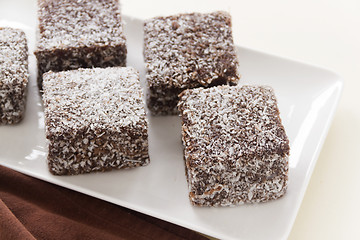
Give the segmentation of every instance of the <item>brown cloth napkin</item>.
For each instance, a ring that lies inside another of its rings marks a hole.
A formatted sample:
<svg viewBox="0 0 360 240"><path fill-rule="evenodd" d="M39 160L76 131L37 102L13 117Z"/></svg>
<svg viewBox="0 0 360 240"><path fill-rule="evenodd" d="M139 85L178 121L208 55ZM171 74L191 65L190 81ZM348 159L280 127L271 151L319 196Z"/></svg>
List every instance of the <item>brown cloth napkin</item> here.
<svg viewBox="0 0 360 240"><path fill-rule="evenodd" d="M188 239L203 240L207 239L199 234L188 229L118 206L80 193L45 182L22 174L0 165L0 240L6 240L63 239L69 240L84 239L124 240L133 239L139 240L146 239Z"/></svg>

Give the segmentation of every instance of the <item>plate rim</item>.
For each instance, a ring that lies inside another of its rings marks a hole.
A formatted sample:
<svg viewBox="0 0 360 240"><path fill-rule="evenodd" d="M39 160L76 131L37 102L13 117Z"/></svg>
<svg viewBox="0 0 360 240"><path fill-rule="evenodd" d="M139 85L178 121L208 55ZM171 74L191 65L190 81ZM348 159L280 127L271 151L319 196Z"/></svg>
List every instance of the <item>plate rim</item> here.
<svg viewBox="0 0 360 240"><path fill-rule="evenodd" d="M323 128L315 151L311 154L312 158L308 167L299 195L300 196L295 204L295 214L291 217L291 221L283 235L283 239L289 235L297 216L313 172L331 126L343 92L343 87L344 83L342 77L334 71L321 66L287 57L281 56L266 52L235 44L238 55L238 49L244 49L248 51L289 62L304 65L330 74L334 77L332 84L337 86L334 91L336 98L331 106L331 110L325 123ZM63 187L94 197L127 208L176 224L214 237L222 238L223 236L210 229L202 229L202 227L194 226L185 222L184 220L180 221L175 217L168 218L169 216L164 217L163 214L157 213L142 206L138 206L125 201L113 198L83 187L74 185L68 182L63 182L57 178L48 179L40 174L26 169L23 169L19 166L14 166L0 161L0 165L4 166L32 177ZM143 22L145 20L125 15L123 15L123 19L131 18L132 22L134 20ZM117 203L122 201L121 205ZM31 56L32 52L28 55ZM28 87L31 87L30 83ZM4 159L1 156L0 159Z"/></svg>

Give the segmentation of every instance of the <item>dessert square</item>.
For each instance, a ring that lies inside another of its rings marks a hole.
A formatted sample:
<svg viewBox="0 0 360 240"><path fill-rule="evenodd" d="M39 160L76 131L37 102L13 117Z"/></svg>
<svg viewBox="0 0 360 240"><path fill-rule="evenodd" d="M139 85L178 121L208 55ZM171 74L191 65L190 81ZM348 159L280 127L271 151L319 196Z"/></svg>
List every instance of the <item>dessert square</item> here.
<svg viewBox="0 0 360 240"><path fill-rule="evenodd" d="M279 115L279 111L276 98L272 89L265 86L219 86L207 89L199 88L184 91L180 95L179 108L182 120L182 137L184 148L184 155L189 192L189 198L193 205L204 206L230 206L244 203L263 202L283 196L287 188L288 174L289 141Z"/></svg>
<svg viewBox="0 0 360 240"><path fill-rule="evenodd" d="M119 2L116 0L91 1L77 0L66 0L62 1L54 0L38 0L38 14L39 24L37 48L35 52L38 66L38 82L40 89L42 86L42 74L50 70L55 72L80 68L101 67L122 66L126 66L126 40L123 31L123 27L119 7Z"/></svg>
<svg viewBox="0 0 360 240"><path fill-rule="evenodd" d="M24 116L26 104L26 95L29 75L28 70L28 50L26 37L24 32L18 29L9 28L0 28L0 124L14 124L20 122Z"/></svg>
<svg viewBox="0 0 360 240"><path fill-rule="evenodd" d="M157 115L178 114L177 104L178 100L178 95L184 90L199 87L207 87L225 84L236 85L239 79L238 66L238 61L233 41L231 25L231 18L229 14L225 12L213 12L215 13L202 14L198 13L182 14L165 17L158 17L145 21L144 26L144 55L146 71L146 78L148 91L147 96L147 105L152 114Z"/></svg>
<svg viewBox="0 0 360 240"><path fill-rule="evenodd" d="M46 134L49 143L48 150L48 163L50 172L56 175L71 175L96 171L104 171L113 169L128 168L143 166L149 164L148 145L148 124L145 112L145 104L139 80L139 74L134 68L128 67L81 69L58 72L48 72L43 75L43 94Z"/></svg>

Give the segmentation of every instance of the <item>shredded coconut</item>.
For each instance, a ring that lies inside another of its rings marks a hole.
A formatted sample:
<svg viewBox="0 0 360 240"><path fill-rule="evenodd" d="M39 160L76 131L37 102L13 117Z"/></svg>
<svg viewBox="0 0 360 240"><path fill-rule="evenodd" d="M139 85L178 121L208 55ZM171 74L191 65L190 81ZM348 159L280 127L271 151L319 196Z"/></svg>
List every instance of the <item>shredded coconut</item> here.
<svg viewBox="0 0 360 240"><path fill-rule="evenodd" d="M85 46L89 47L93 45L114 46L125 43L118 1L110 0L99 1L77 0L64 0L60 1L52 0L40 0L38 14L41 25L39 40L37 46L38 50L75 47L74 48Z"/></svg>
<svg viewBox="0 0 360 240"><path fill-rule="evenodd" d="M26 90L29 76L28 69L28 50L26 37L23 31L11 28L0 28L0 124L11 124L19 122L23 117L25 109L26 97Z"/></svg>
<svg viewBox="0 0 360 240"><path fill-rule="evenodd" d="M182 90L202 86L211 86L223 84L236 84L239 78L238 69L238 62L232 36L231 23L231 18L229 14L225 12L213 12L215 13L202 14L198 13L182 14L166 17L158 17L145 21L144 28L144 54L146 70L146 77L149 90L148 103L149 109L155 114L174 114L178 112L176 106L178 100L177 96Z"/></svg>
<svg viewBox="0 0 360 240"><path fill-rule="evenodd" d="M58 174L75 174L93 171L102 171L113 168L125 168L145 165L149 163L148 148L147 121L142 91L140 85L138 72L134 68L128 67L115 67L111 68L104 68L82 69L59 72L49 72L44 74L44 92L43 96L46 127L46 135L50 142L48 160L51 172Z"/></svg>
<svg viewBox="0 0 360 240"><path fill-rule="evenodd" d="M35 54L37 58L38 68L38 86L42 89L42 74L48 71L61 71L82 68L101 67L126 66L126 40L123 31L123 27L119 7L119 2L115 0L92 1L82 0L39 0L38 16L39 20L38 40Z"/></svg>
<svg viewBox="0 0 360 240"><path fill-rule="evenodd" d="M284 194L287 184L288 161L289 151L289 142L280 118L276 99L273 91L270 87L260 86L220 86L206 89L198 88L184 91L180 97L179 108L183 123L183 138L186 167L191 201L196 205L234 205L246 202L266 201L280 197ZM222 190L216 194L207 194L219 184L223 186Z"/></svg>

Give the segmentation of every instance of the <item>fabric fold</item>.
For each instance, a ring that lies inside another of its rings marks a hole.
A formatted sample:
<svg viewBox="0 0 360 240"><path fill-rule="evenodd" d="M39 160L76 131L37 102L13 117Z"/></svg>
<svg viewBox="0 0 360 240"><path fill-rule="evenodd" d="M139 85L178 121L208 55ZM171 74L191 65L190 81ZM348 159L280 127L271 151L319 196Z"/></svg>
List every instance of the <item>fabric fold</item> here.
<svg viewBox="0 0 360 240"><path fill-rule="evenodd" d="M42 239L107 239L111 240L174 239L192 239L198 240L208 239L201 235L188 229L109 203L71 190L27 176L0 165L0 239L23 239L27 240Z"/></svg>
<svg viewBox="0 0 360 240"><path fill-rule="evenodd" d="M0 239L16 239L31 240L35 240L35 239L32 235L13 214L11 211L1 199L0 200Z"/></svg>

